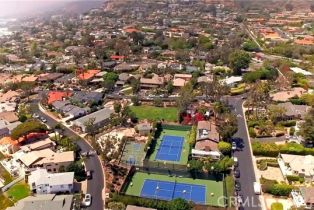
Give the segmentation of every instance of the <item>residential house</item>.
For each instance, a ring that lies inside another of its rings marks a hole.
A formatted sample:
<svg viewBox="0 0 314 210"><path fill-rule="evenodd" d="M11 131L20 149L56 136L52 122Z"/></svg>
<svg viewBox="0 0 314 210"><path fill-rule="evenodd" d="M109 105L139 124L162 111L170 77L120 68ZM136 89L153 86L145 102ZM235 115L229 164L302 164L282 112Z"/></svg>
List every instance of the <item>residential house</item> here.
<svg viewBox="0 0 314 210"><path fill-rule="evenodd" d="M225 79L221 80L223 84L224 83L227 85L232 87L233 86L237 84L242 81L243 77L241 76L230 76L232 77L228 77Z"/></svg>
<svg viewBox="0 0 314 210"><path fill-rule="evenodd" d="M2 137L0 140L0 152L3 154L8 155L13 154L19 150L20 149L20 145L19 141L15 140L11 139L13 138L7 137Z"/></svg>
<svg viewBox="0 0 314 210"><path fill-rule="evenodd" d="M45 74L40 74L38 78L38 82L44 83L47 82L53 82L64 75L63 73L43 73Z"/></svg>
<svg viewBox="0 0 314 210"><path fill-rule="evenodd" d="M95 92L79 91L74 91L73 94L70 99L73 103L85 104L89 104L89 105L93 104L97 104L101 102L103 98L103 93L99 92Z"/></svg>
<svg viewBox="0 0 314 210"><path fill-rule="evenodd" d="M73 210L73 195L62 195L50 194L46 194L44 195L35 195L29 196L20 200L12 207L8 207L7 210Z"/></svg>
<svg viewBox="0 0 314 210"><path fill-rule="evenodd" d="M314 205L314 187L308 186L310 187L299 187L299 189L297 190L293 190L291 193L292 200L295 207L302 209L313 209Z"/></svg>
<svg viewBox="0 0 314 210"><path fill-rule="evenodd" d="M283 121L284 120L300 119L304 119L304 117L309 110L310 108L310 106L302 105L295 105L290 102L287 102L283 103L279 103L277 106L281 107L285 110L284 117Z"/></svg>
<svg viewBox="0 0 314 210"><path fill-rule="evenodd" d="M206 76L202 76L198 77L197 82L197 83L202 84L210 83L213 82L213 75L204 75Z"/></svg>
<svg viewBox="0 0 314 210"><path fill-rule="evenodd" d="M109 120L112 113L114 113L115 112L111 109L107 108L104 108L95 112L85 116L77 119L74 122L73 120L73 125L77 127L83 132L87 132L86 125L87 122L91 119L95 119L93 127L98 128L105 125L108 121Z"/></svg>
<svg viewBox="0 0 314 210"><path fill-rule="evenodd" d="M25 144L19 148L25 152L25 153L33 151L37 151L46 149L55 150L56 144L56 143L49 138L45 138L47 139L39 140Z"/></svg>
<svg viewBox="0 0 314 210"><path fill-rule="evenodd" d="M53 103L57 101L61 101L65 99L66 98L70 97L72 94L71 92L61 91L50 91L48 94L47 100L47 104L51 105Z"/></svg>
<svg viewBox="0 0 314 210"><path fill-rule="evenodd" d="M197 134L196 139L195 150L208 151L220 151L218 150L219 134L216 126L213 122L207 121L199 121L197 125Z"/></svg>
<svg viewBox="0 0 314 210"><path fill-rule="evenodd" d="M73 78L72 81L75 82L81 81L88 82L92 81L95 76L101 71L99 70L77 70L76 75L77 76Z"/></svg>
<svg viewBox="0 0 314 210"><path fill-rule="evenodd" d="M102 69L107 70L112 70L116 65L117 64L116 61L105 61L107 62L103 62L102 65Z"/></svg>
<svg viewBox="0 0 314 210"><path fill-rule="evenodd" d="M127 73L121 73L120 75L119 73L119 77L118 80L115 85L118 86L124 86L127 81L131 78L131 75Z"/></svg>
<svg viewBox="0 0 314 210"><path fill-rule="evenodd" d="M16 102L20 99L21 95L21 93L17 91L12 91L10 90L5 93L0 93L0 103Z"/></svg>
<svg viewBox="0 0 314 210"><path fill-rule="evenodd" d="M173 86L177 88L181 88L182 87L192 79L192 75L190 74L175 74L173 80Z"/></svg>
<svg viewBox="0 0 314 210"><path fill-rule="evenodd" d="M141 88L157 88L163 86L165 82L165 78L161 76L156 75L158 74L153 74L152 78L143 78L143 76L140 80L140 84Z"/></svg>
<svg viewBox="0 0 314 210"><path fill-rule="evenodd" d="M114 67L114 71L117 72L125 72L136 71L134 70L138 69L139 65L134 64L122 63Z"/></svg>
<svg viewBox="0 0 314 210"><path fill-rule="evenodd" d="M299 155L281 154L280 154L278 158L278 162L283 175L285 176L292 175L296 175L305 178L306 181L314 181L314 156L310 155L303 156Z"/></svg>
<svg viewBox="0 0 314 210"><path fill-rule="evenodd" d="M5 120L0 120L0 137L4 137L10 135L12 130L18 126L18 125L22 123L18 121L15 122L12 122L12 123Z"/></svg>
<svg viewBox="0 0 314 210"><path fill-rule="evenodd" d="M65 74L65 75L61 77L56 80L55 80L54 84L59 86L63 84L67 84L71 83L72 79L75 77L74 73L70 73L72 74Z"/></svg>
<svg viewBox="0 0 314 210"><path fill-rule="evenodd" d="M32 171L30 175L27 177L28 183L32 192L38 194L44 194L63 193L69 193L73 192L74 172L56 173L48 173L46 169L41 169L39 168L34 171Z"/></svg>
<svg viewBox="0 0 314 210"><path fill-rule="evenodd" d="M39 167L39 168L43 168L47 169L48 172L59 172L61 168L65 168L74 161L74 152L72 151L63 152L59 153L56 153L50 149L43 149L45 150L32 151L25 154L24 156L20 157L20 158L21 163L23 163L25 167L31 170L33 170Z"/></svg>
<svg viewBox="0 0 314 210"><path fill-rule="evenodd" d="M16 110L17 104L16 102L11 102L7 101L5 102L1 102L0 105L0 113L3 112L14 112Z"/></svg>
<svg viewBox="0 0 314 210"><path fill-rule="evenodd" d="M111 57L110 55L110 59L114 61L124 61L126 57L126 56L112 55Z"/></svg>

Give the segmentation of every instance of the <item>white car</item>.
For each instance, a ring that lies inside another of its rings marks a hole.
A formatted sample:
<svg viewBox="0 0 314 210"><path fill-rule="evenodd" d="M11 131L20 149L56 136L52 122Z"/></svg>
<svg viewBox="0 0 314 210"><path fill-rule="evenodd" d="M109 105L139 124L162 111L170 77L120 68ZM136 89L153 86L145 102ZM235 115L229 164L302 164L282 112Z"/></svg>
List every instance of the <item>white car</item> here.
<svg viewBox="0 0 314 210"><path fill-rule="evenodd" d="M91 204L92 196L89 194L85 194L84 199L83 197L82 205L86 207L89 207Z"/></svg>
<svg viewBox="0 0 314 210"><path fill-rule="evenodd" d="M237 150L237 146L235 142L232 142L232 150Z"/></svg>

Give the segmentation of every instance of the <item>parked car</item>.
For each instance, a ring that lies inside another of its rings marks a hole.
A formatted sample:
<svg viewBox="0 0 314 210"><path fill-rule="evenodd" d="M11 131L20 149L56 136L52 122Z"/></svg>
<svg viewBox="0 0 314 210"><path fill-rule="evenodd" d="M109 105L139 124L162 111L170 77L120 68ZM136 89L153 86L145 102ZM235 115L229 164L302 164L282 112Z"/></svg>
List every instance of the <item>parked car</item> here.
<svg viewBox="0 0 314 210"><path fill-rule="evenodd" d="M33 114L33 118L37 118L35 119L39 118L39 115L35 113Z"/></svg>
<svg viewBox="0 0 314 210"><path fill-rule="evenodd" d="M97 152L94 150L90 150L88 153L89 156L93 155L97 155Z"/></svg>
<svg viewBox="0 0 314 210"><path fill-rule="evenodd" d="M238 167L239 166L239 162L237 157L233 157L234 165L234 167Z"/></svg>
<svg viewBox="0 0 314 210"><path fill-rule="evenodd" d="M240 178L240 170L236 169L234 172L235 179L236 178Z"/></svg>
<svg viewBox="0 0 314 210"><path fill-rule="evenodd" d="M241 185L239 181L237 180L235 180L235 190L237 191L241 191Z"/></svg>
<svg viewBox="0 0 314 210"><path fill-rule="evenodd" d="M232 151L237 150L237 144L234 142L232 142L232 150L234 150Z"/></svg>
<svg viewBox="0 0 314 210"><path fill-rule="evenodd" d="M89 194L85 194L84 199L83 197L82 205L86 207L87 207L91 206L92 196Z"/></svg>
<svg viewBox="0 0 314 210"><path fill-rule="evenodd" d="M89 181L90 180L93 178L92 173L92 171L91 170L87 170L86 173L86 177Z"/></svg>
<svg viewBox="0 0 314 210"><path fill-rule="evenodd" d="M48 122L47 121L44 117L40 117L40 120L44 123Z"/></svg>

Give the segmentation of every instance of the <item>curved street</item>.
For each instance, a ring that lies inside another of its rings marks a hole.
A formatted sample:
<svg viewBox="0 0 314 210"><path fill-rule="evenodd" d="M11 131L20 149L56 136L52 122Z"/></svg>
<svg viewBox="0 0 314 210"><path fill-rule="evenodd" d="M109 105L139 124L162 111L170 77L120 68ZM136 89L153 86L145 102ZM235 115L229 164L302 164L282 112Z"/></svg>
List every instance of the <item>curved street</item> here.
<svg viewBox="0 0 314 210"><path fill-rule="evenodd" d="M93 177L91 180L87 180L87 193L91 194L92 198L92 205L84 209L93 210L104 210L104 202L102 196L102 191L104 187L104 176L102 166L99 157L96 155L88 157L84 161L86 170L93 170ZM76 144L78 145L83 152L88 151L93 149L84 139L70 129L64 126L64 135L77 138ZM46 124L53 127L59 123L57 121L39 109L39 99L32 99L32 112L36 113L40 116L45 118L47 120Z"/></svg>

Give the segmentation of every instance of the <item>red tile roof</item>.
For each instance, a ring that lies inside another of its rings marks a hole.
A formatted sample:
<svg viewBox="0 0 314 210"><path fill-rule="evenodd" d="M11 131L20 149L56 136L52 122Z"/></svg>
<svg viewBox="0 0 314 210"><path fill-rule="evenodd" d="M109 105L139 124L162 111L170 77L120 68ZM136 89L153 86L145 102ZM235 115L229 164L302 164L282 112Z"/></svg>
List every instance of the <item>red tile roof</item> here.
<svg viewBox="0 0 314 210"><path fill-rule="evenodd" d="M57 91L50 91L48 94L48 104L51 104L56 101L60 101L64 98L68 97L72 95L73 94L69 92Z"/></svg>
<svg viewBox="0 0 314 210"><path fill-rule="evenodd" d="M81 73L77 75L77 78L80 80L88 80L92 78L98 73L101 71L99 70L88 70L86 71Z"/></svg>

